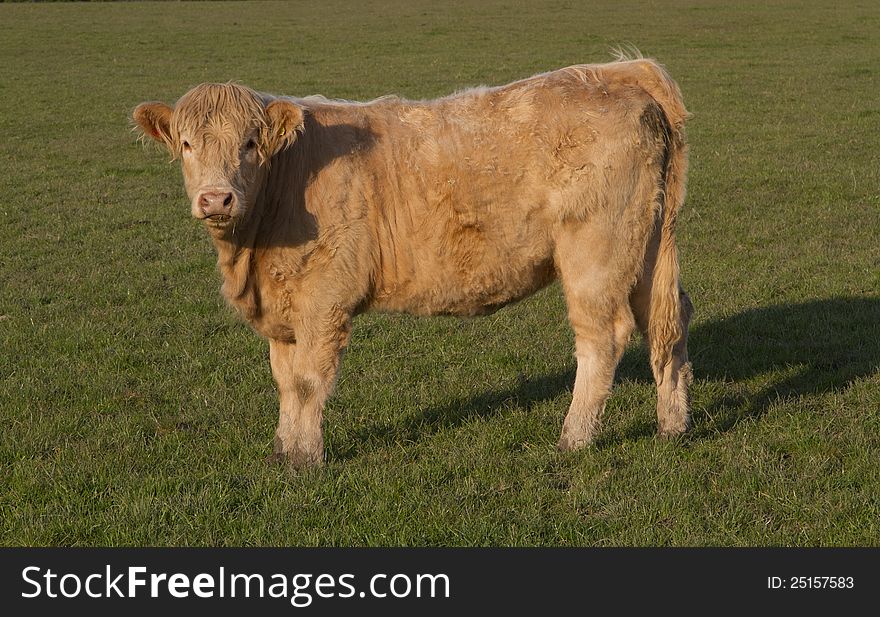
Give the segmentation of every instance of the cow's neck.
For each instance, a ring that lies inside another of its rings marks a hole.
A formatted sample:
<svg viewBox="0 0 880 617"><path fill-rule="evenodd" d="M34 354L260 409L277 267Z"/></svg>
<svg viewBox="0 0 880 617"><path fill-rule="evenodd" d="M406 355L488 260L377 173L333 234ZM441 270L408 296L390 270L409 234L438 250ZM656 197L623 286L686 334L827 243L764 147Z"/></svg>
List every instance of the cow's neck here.
<svg viewBox="0 0 880 617"><path fill-rule="evenodd" d="M249 320L257 317L259 310L257 299L252 262L258 221L253 221L245 229L235 229L234 232L219 234L211 233L212 239L218 254L218 267L223 277L222 293L227 300Z"/></svg>

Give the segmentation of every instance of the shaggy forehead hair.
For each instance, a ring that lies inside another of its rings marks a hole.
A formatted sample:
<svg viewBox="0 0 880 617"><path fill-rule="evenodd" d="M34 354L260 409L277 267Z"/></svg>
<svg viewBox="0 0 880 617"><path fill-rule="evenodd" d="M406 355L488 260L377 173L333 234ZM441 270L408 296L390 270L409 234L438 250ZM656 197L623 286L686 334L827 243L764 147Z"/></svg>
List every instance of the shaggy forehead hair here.
<svg viewBox="0 0 880 617"><path fill-rule="evenodd" d="M171 124L172 138L179 149L181 135L186 135L188 139L204 138L205 133L209 132L215 137L222 141L239 139L249 129L266 130L266 120L263 99L259 94L247 87L233 83L220 84L206 83L197 86L181 97L175 106Z"/></svg>

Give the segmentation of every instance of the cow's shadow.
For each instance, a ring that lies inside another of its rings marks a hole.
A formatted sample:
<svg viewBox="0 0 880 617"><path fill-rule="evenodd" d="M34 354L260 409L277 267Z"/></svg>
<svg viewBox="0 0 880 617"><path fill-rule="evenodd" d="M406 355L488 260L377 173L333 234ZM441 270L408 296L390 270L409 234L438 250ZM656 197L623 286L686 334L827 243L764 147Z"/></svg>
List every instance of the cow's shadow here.
<svg viewBox="0 0 880 617"><path fill-rule="evenodd" d="M758 378L768 380L757 387L719 389L726 393L693 408L691 438L700 439L728 431L743 419L762 417L773 402L781 398L805 396L846 388L852 381L876 373L880 364L880 298L834 298L797 304L778 305L748 310L731 316L696 325L690 330L689 350L698 387L700 381L741 382ZM350 437L353 442L339 444L337 459L351 458L366 448L399 441L416 441L436 432L465 424L474 419L494 416L511 407L528 407L554 398L572 388L575 371L572 367L543 376L520 380L515 386L462 399L441 407L417 410L393 424L367 426ZM627 351L618 368L617 379L653 384L646 352L641 345ZM652 436L655 429L653 387L650 402L651 413L622 431L624 440L636 440ZM600 448L609 445L607 436L597 443Z"/></svg>
<svg viewBox="0 0 880 617"><path fill-rule="evenodd" d="M727 431L743 419L762 417L777 400L814 395L844 389L856 380L876 373L880 368L880 298L834 298L797 304L771 306L747 311L703 325L695 329L690 351L697 377L715 381L738 382L755 379L749 388L724 388L728 393L693 410L695 436L699 437Z"/></svg>
<svg viewBox="0 0 880 617"><path fill-rule="evenodd" d="M302 130L293 144L286 150L273 158L271 165L275 166L286 165L288 170L281 173L282 183L267 191L277 191L269 199L267 207L270 214L265 216L260 224L260 232L255 235L254 246L259 249L278 247L285 248L300 246L317 239L321 231L316 218L306 207L306 191L321 170L341 159L364 155L376 145L377 136L368 127L345 123L322 124L308 111L304 114ZM278 213L272 208L285 208L285 213ZM278 225L279 217L288 224Z"/></svg>

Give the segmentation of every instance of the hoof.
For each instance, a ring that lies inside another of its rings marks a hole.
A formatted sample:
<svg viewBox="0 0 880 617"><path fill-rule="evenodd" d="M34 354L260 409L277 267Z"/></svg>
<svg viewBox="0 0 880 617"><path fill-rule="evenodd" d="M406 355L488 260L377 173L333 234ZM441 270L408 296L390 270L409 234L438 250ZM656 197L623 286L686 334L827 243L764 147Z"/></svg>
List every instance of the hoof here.
<svg viewBox="0 0 880 617"><path fill-rule="evenodd" d="M588 446L593 441L586 436L578 438L570 435L565 432L563 432L557 445L557 450L564 452L574 451Z"/></svg>
<svg viewBox="0 0 880 617"><path fill-rule="evenodd" d="M289 470L294 471L313 469L323 466L323 461L322 457L309 454L299 451L295 451L288 453L274 453L266 457L267 464L284 464Z"/></svg>
<svg viewBox="0 0 880 617"><path fill-rule="evenodd" d="M684 425L671 427L658 427L657 433L657 437L661 439L670 440L678 438L684 435L690 427L687 421Z"/></svg>
<svg viewBox="0 0 880 617"><path fill-rule="evenodd" d="M296 445L284 451L282 441L276 435L273 448L273 453L266 458L266 462L270 464L285 464L291 471L315 468L319 467L323 465L323 448L316 448L306 449Z"/></svg>
<svg viewBox="0 0 880 617"><path fill-rule="evenodd" d="M683 431L658 430L656 434L657 438L663 440L673 440L683 435Z"/></svg>
<svg viewBox="0 0 880 617"><path fill-rule="evenodd" d="M279 453L273 453L267 456L266 456L264 460L267 464L271 465L275 465L280 464L286 462L286 458L283 454Z"/></svg>
<svg viewBox="0 0 880 617"><path fill-rule="evenodd" d="M594 421L592 422L580 415L572 414L570 411L563 424L560 438L557 447L559 451L573 451L586 447L592 443L598 430L598 423Z"/></svg>

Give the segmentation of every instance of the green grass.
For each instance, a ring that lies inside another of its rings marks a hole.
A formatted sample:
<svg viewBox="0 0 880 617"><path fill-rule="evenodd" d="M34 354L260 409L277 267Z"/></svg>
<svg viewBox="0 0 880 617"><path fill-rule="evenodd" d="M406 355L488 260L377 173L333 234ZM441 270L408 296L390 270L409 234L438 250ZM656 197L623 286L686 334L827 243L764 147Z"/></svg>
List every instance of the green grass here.
<svg viewBox="0 0 880 617"><path fill-rule="evenodd" d="M443 3L377 0L363 3L1 5L0 20L0 544L24 545L874 545L880 537L880 47L880 13L872 2L543 2L508 1ZM364 99L392 92L421 99L480 84L496 84L576 62L606 61L613 46L629 43L664 62L679 82L690 110L691 175L679 232L684 281L698 309L692 332L694 431L678 442L655 440L654 394L644 349L634 340L622 363L597 446L569 455L554 451L574 375L573 345L558 285L483 320L421 319L390 315L360 316L326 419L327 466L292 477L266 462L278 409L265 344L223 305L210 240L189 215L178 168L157 150L137 144L127 117L137 102L174 99L201 81L234 79L271 92Z"/></svg>

